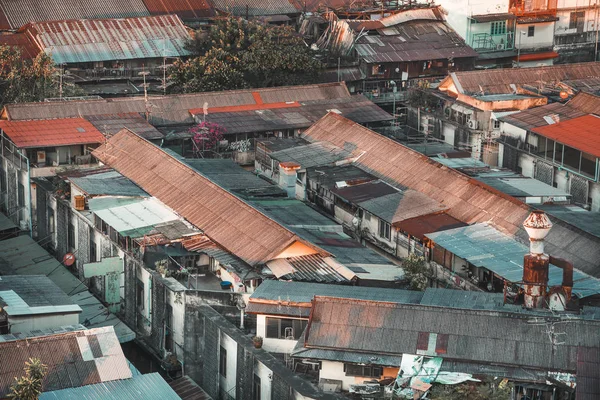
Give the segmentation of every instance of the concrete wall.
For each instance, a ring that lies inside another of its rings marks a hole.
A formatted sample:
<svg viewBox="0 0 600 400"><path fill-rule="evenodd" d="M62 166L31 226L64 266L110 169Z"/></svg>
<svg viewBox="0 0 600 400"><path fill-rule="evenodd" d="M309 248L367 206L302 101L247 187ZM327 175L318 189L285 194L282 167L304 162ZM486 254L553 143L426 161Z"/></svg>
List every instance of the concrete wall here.
<svg viewBox="0 0 600 400"><path fill-rule="evenodd" d="M185 360L184 364L185 372L213 398L221 398L220 394L228 390L232 399L252 399L252 385L255 373L261 380L261 399L267 400L274 399L280 400L328 398L331 397L321 392L313 385L288 369L278 360L263 349L255 349L250 338L229 322L212 308L204 304L201 298L186 295L185 326ZM219 353L222 345L227 351L227 377L222 378L219 373Z"/></svg>
<svg viewBox="0 0 600 400"><path fill-rule="evenodd" d="M14 317L9 317L10 333L30 332L34 330L50 329L54 329L69 325L75 325L79 324L79 313L69 313L65 314L52 314L30 315Z"/></svg>
<svg viewBox="0 0 600 400"><path fill-rule="evenodd" d="M1 153L0 157L1 163L0 168L2 169L4 177L5 192L0 194L0 207L11 220L20 227L22 223L24 228L29 229L32 219L31 186L29 180L29 162L27 158L21 155L18 151L10 142L3 140L0 144ZM23 199L19 199L19 183L24 187Z"/></svg>
<svg viewBox="0 0 600 400"><path fill-rule="evenodd" d="M290 354L298 341L294 340L266 338L266 318L282 318L279 316L266 315L257 315L256 324L256 335L263 338L263 348L267 351L273 353L283 353ZM307 318L296 318L286 317L286 319L298 319L307 320Z"/></svg>
<svg viewBox="0 0 600 400"><path fill-rule="evenodd" d="M554 43L554 22L550 22L546 23L524 24L517 24L515 35L515 49L521 48L522 51L528 51L540 48L552 47ZM534 26L534 36L528 36L528 30L530 26ZM537 63L543 61L535 61Z"/></svg>

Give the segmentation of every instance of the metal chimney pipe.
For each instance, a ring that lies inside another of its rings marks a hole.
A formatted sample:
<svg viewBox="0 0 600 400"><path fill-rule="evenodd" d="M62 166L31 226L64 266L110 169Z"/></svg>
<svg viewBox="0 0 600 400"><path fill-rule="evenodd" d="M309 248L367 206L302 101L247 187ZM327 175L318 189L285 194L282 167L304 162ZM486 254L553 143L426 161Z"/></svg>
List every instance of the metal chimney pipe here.
<svg viewBox="0 0 600 400"><path fill-rule="evenodd" d="M544 253L544 240L552 227L552 223L544 212L536 210L532 212L523 224L530 238L530 253L524 256L523 285L525 293L524 296L524 303L527 308L542 308L545 304L545 298L547 294L547 290L549 270L549 256Z"/></svg>

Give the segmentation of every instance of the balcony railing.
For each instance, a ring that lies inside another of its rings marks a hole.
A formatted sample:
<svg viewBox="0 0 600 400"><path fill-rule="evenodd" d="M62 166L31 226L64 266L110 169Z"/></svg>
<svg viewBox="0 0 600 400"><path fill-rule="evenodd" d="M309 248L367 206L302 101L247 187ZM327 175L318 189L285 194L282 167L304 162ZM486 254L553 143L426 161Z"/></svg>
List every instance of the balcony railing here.
<svg viewBox="0 0 600 400"><path fill-rule="evenodd" d="M399 91L395 92L366 92L362 94L375 103L390 103L394 101L406 101L408 98L408 91Z"/></svg>
<svg viewBox="0 0 600 400"><path fill-rule="evenodd" d="M494 35L486 33L478 33L473 35L471 42L471 47L479 52L488 52L497 51L510 50L514 49L514 32L506 32L508 33Z"/></svg>
<svg viewBox="0 0 600 400"><path fill-rule="evenodd" d="M159 77L163 77L163 69L161 65L156 67L147 67L143 68L139 67L131 68L97 68L91 69L69 68L69 74L76 78L83 80L110 79L119 79L136 78L141 77L141 73L147 73L148 76Z"/></svg>

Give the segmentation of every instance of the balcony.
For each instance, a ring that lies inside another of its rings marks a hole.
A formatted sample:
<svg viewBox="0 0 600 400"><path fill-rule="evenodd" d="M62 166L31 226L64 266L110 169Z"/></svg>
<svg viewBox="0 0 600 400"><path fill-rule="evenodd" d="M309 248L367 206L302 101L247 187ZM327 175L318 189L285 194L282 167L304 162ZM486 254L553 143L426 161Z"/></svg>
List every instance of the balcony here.
<svg viewBox="0 0 600 400"><path fill-rule="evenodd" d="M373 102L377 104L387 103L391 103L395 100L396 101L406 101L408 98L408 91L386 92L376 91L371 92L366 92L362 94Z"/></svg>
<svg viewBox="0 0 600 400"><path fill-rule="evenodd" d="M486 33L480 33L474 34L471 43L471 47L478 52L492 52L510 50L514 49L514 32L506 32L508 33L494 35Z"/></svg>

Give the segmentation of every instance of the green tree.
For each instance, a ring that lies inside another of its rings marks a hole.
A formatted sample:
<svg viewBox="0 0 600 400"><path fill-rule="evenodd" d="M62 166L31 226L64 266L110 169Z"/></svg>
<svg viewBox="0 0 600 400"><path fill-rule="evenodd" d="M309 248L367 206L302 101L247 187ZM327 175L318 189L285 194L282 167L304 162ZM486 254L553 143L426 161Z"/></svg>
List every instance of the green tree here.
<svg viewBox="0 0 600 400"><path fill-rule="evenodd" d="M402 264L405 274L405 279L409 282L411 289L423 291L429 286L430 268L425 262L424 258L413 253L411 253L408 257L403 260Z"/></svg>
<svg viewBox="0 0 600 400"><path fill-rule="evenodd" d="M219 21L207 31L197 31L195 39L188 44L188 49L196 56L185 62L176 62L170 73L170 77L173 83L173 91L184 92L213 91L251 87L264 87L310 83L316 81L322 63L314 59L310 49L290 26L274 26L255 21L247 21L241 18L229 17Z"/></svg>
<svg viewBox="0 0 600 400"><path fill-rule="evenodd" d="M496 379L479 383L475 382L469 382L453 385L448 385L434 384L429 393L429 398L433 400L511 400L512 385L505 382L500 382Z"/></svg>
<svg viewBox="0 0 600 400"><path fill-rule="evenodd" d="M42 363L40 359L35 358L31 358L26 362L24 367L25 375L19 378L15 378L15 382L11 387L11 392L7 397L19 400L37 400L42 390L43 380L47 372L47 366Z"/></svg>
<svg viewBox="0 0 600 400"><path fill-rule="evenodd" d="M21 50L15 47L0 45L0 107L8 103L40 101L46 98L54 97L58 97L60 93L60 77L59 72L52 60L49 56L42 52L34 60L24 60L21 56ZM71 83L63 81L63 95L68 96L79 94L80 90Z"/></svg>

